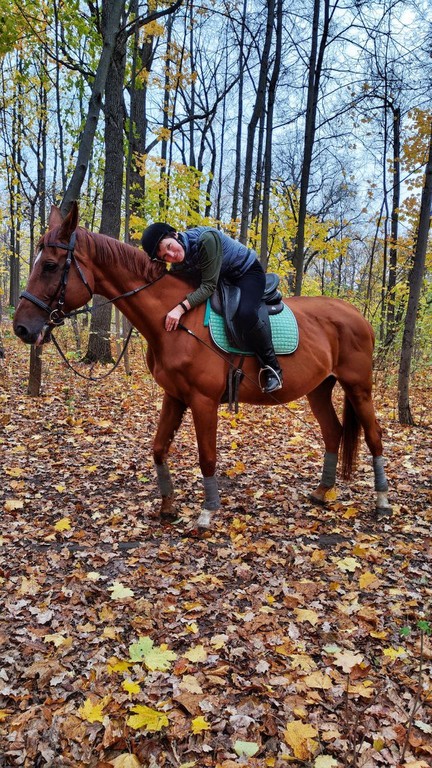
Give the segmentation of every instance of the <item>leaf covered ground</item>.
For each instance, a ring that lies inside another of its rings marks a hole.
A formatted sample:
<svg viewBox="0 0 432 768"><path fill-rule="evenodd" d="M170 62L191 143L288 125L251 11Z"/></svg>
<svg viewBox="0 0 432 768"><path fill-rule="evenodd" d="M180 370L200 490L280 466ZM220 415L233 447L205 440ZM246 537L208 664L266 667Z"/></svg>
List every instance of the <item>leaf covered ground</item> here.
<svg viewBox="0 0 432 768"><path fill-rule="evenodd" d="M0 573L1 594L0 767L203 768L308 766L315 768L406 766L424 768L432 765L430 602L432 591L432 446L429 379L418 377L411 394L414 413L421 426L406 428L396 423L394 391L381 375L377 381L376 404L383 429L394 517L381 523L374 520L371 464L364 446L352 485L343 485L325 509L307 500L321 472L322 443L305 400L280 410L243 407L237 417L221 407L218 452L223 506L207 536L195 537L189 531L200 510L201 484L192 424L188 414L172 448L171 462L176 484L179 518L173 526L162 525L152 517L158 505L151 450L162 394L147 373L141 341L133 340L131 377L120 371L99 384L89 384L67 371L51 347L44 350L44 385L42 398L27 397L28 349L6 337L6 357L0 370L2 467L0 489L1 522Z"/></svg>

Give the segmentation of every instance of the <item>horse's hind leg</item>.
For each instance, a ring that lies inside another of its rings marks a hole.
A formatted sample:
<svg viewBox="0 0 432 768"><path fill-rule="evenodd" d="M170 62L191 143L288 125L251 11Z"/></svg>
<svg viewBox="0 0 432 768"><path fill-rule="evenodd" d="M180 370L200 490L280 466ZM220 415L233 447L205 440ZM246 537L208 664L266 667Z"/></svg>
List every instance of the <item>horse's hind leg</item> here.
<svg viewBox="0 0 432 768"><path fill-rule="evenodd" d="M338 454L342 433L342 426L334 408L332 400L332 392L337 379L333 376L329 376L317 387L307 395L308 400L312 411L319 424L325 446L325 453L321 480L318 486L310 495L311 499L319 503L325 503L326 493L335 485Z"/></svg>
<svg viewBox="0 0 432 768"><path fill-rule="evenodd" d="M347 396L364 431L365 440L372 456L375 483L376 499L376 506L375 511L378 518L392 514L392 508L388 500L388 484L384 468L382 437L382 430L377 420L372 399L371 388L360 385L348 384L341 382Z"/></svg>
<svg viewBox="0 0 432 768"><path fill-rule="evenodd" d="M166 520L171 520L175 519L176 515L173 504L174 496L174 490L167 462L168 453L176 432L180 425L186 408L185 404L165 392L156 435L154 440L153 451L153 456L156 467L158 486L162 500L159 512L162 518Z"/></svg>

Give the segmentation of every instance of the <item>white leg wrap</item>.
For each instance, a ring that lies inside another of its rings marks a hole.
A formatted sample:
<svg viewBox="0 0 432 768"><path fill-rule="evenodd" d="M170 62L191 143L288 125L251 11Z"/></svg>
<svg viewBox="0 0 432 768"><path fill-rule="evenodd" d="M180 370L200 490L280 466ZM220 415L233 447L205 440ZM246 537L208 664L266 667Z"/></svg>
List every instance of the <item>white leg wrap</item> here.
<svg viewBox="0 0 432 768"><path fill-rule="evenodd" d="M199 516L197 523L198 527L204 528L208 528L210 525L211 514L209 510L203 509Z"/></svg>
<svg viewBox="0 0 432 768"><path fill-rule="evenodd" d="M391 509L391 506L388 500L388 497L387 492L379 491L378 490L376 497L376 507L380 509Z"/></svg>

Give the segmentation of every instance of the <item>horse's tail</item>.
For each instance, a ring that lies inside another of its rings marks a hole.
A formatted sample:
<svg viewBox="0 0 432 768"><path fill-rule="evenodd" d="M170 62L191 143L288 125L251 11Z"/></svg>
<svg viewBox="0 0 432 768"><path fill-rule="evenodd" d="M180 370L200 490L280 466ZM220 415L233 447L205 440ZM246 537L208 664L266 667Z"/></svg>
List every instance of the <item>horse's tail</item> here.
<svg viewBox="0 0 432 768"><path fill-rule="evenodd" d="M342 466L342 476L344 480L349 480L356 463L358 454L361 424L349 398L345 394L344 401L342 428L341 450Z"/></svg>

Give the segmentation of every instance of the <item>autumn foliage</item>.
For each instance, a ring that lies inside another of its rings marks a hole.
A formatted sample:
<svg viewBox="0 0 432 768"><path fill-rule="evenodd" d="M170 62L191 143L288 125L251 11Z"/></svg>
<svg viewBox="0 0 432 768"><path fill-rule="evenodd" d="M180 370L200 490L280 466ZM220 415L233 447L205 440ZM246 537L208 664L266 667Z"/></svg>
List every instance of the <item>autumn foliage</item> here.
<svg viewBox="0 0 432 768"><path fill-rule="evenodd" d="M0 555L2 667L0 673L0 766L97 768L214 767L281 768L286 765L317 768L401 766L426 768L432 764L430 603L431 591L431 416L426 406L431 380L413 381L413 406L419 426L405 429L396 422L393 382L377 375L376 404L383 428L394 517L377 523L373 516L372 470L365 447L351 488L341 484L338 495L323 509L307 500L321 470L322 447L316 424L304 400L281 409L242 408L237 417L221 407L218 451L223 505L208 536L196 537L191 533L200 508L201 487L192 422L187 415L170 455L181 514L176 524L164 526L153 516L158 504L151 449L162 396L146 369L142 340L133 338L131 377L120 370L99 384L89 384L66 370L52 347L44 349L44 390L41 399L26 396L28 349L8 337L0 375L2 454Z"/></svg>

